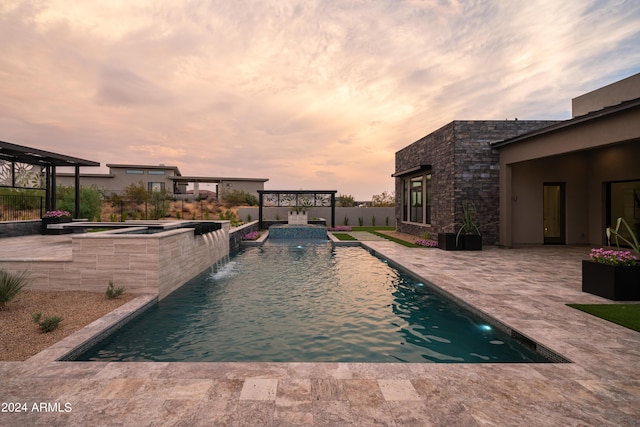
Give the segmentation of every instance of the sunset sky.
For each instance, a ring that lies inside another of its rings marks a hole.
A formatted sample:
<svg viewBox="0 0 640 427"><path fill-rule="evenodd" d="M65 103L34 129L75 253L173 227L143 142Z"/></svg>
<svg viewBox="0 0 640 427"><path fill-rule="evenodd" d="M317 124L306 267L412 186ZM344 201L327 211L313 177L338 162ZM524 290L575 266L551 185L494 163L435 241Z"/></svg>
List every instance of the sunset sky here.
<svg viewBox="0 0 640 427"><path fill-rule="evenodd" d="M71 0L23 1L3 0L0 5L0 140L101 162L101 168L82 168L83 173L107 172L106 163L176 164L184 175L268 178L266 189L331 189L363 201L393 188L394 152L455 119L569 119L571 98L640 72L640 1L551 0L452 1L440 0L188 0Z"/></svg>

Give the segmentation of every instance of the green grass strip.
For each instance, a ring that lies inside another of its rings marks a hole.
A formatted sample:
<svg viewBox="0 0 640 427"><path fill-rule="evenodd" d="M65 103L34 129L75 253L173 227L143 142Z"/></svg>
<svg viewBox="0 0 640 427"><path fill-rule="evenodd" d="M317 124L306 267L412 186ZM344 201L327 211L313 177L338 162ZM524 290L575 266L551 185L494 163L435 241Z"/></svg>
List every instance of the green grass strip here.
<svg viewBox="0 0 640 427"><path fill-rule="evenodd" d="M343 241L353 241L357 240L356 238L346 233L334 233L336 232L332 233L338 240Z"/></svg>
<svg viewBox="0 0 640 427"><path fill-rule="evenodd" d="M421 246L390 236L383 233L381 233L374 231L368 231L371 233L377 236L383 237L384 238L407 247L414 248L421 247Z"/></svg>
<svg viewBox="0 0 640 427"><path fill-rule="evenodd" d="M580 310L606 320L639 332L640 332L640 304L567 304L567 306Z"/></svg>

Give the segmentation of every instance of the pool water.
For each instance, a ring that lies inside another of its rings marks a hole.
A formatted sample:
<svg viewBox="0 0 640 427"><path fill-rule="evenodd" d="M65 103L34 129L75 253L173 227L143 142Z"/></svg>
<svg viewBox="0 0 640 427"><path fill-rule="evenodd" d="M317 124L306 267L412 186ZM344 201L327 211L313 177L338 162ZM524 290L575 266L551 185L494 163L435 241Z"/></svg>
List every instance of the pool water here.
<svg viewBox="0 0 640 427"><path fill-rule="evenodd" d="M433 292L427 284L422 284L360 247L333 247L330 242L282 243L246 248L192 280L115 333L81 356L78 360L123 361L191 361L227 362L254 361L287 362L435 362L441 363L548 362L544 358L498 330L489 326L461 307Z"/></svg>

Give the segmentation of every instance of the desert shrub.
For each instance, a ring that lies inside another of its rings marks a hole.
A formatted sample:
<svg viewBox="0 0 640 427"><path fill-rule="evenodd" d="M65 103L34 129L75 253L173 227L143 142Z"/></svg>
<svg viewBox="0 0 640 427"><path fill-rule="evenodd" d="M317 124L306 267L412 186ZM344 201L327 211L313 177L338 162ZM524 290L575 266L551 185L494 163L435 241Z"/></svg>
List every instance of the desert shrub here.
<svg viewBox="0 0 640 427"><path fill-rule="evenodd" d="M51 316L44 318L46 319L41 319L42 315L39 311L31 316L33 320L39 327L42 332L46 333L55 330L63 319L61 316Z"/></svg>
<svg viewBox="0 0 640 427"><path fill-rule="evenodd" d="M221 198L228 206L235 205L248 205L253 206L258 204L258 199L253 195L244 191L240 190L232 190L230 191L224 191L221 196Z"/></svg>
<svg viewBox="0 0 640 427"><path fill-rule="evenodd" d="M0 309L2 309L6 303L10 301L20 293L27 284L28 278L28 272L24 271L17 274L12 274L0 268Z"/></svg>
<svg viewBox="0 0 640 427"><path fill-rule="evenodd" d="M346 226L350 225L349 224L349 217L347 216L345 216L343 221L343 225Z"/></svg>
<svg viewBox="0 0 640 427"><path fill-rule="evenodd" d="M364 218L363 217L359 217L358 220L359 226L363 226L364 222Z"/></svg>
<svg viewBox="0 0 640 427"><path fill-rule="evenodd" d="M106 291L105 292L106 297L109 299L113 299L117 298L123 294L126 288L122 287L115 288L113 282L111 281L110 280Z"/></svg>
<svg viewBox="0 0 640 427"><path fill-rule="evenodd" d="M93 186L91 187L82 187L80 190L80 211L77 217L91 220L95 218L100 218L101 214L103 194L97 187ZM75 187L71 186L58 186L56 190L56 209L67 211L74 213L75 218Z"/></svg>
<svg viewBox="0 0 640 427"><path fill-rule="evenodd" d="M220 219L222 220L226 220L230 221L230 226L233 227L240 225L240 221L237 217L233 211L229 210L220 214Z"/></svg>
<svg viewBox="0 0 640 427"><path fill-rule="evenodd" d="M376 224L376 220L375 216L372 216L371 222L372 226L375 226Z"/></svg>

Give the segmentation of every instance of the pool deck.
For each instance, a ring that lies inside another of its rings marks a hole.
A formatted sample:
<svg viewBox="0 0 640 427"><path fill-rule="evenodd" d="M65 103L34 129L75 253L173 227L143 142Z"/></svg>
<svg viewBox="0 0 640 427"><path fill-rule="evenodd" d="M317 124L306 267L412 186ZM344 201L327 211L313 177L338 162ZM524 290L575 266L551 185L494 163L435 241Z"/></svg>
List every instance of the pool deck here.
<svg viewBox="0 0 640 427"><path fill-rule="evenodd" d="M55 362L51 348L24 362L0 362L0 403L26 403L27 413L0 413L0 426L29 425L65 426L72 425L113 426L287 426L291 425L336 426L360 425L405 426L640 426L640 334L565 306L566 303L606 303L610 301L581 292L581 259L586 259L589 247L537 247L507 250L489 247L480 252L448 252L435 249L409 248L387 241L365 241L364 245L428 280L573 362L553 364L386 364L318 363L157 363ZM0 259L17 249L6 249L10 239L3 239ZM66 252L64 238L55 241L60 258ZM37 257L37 249L22 252ZM44 247L40 235L37 246Z"/></svg>

